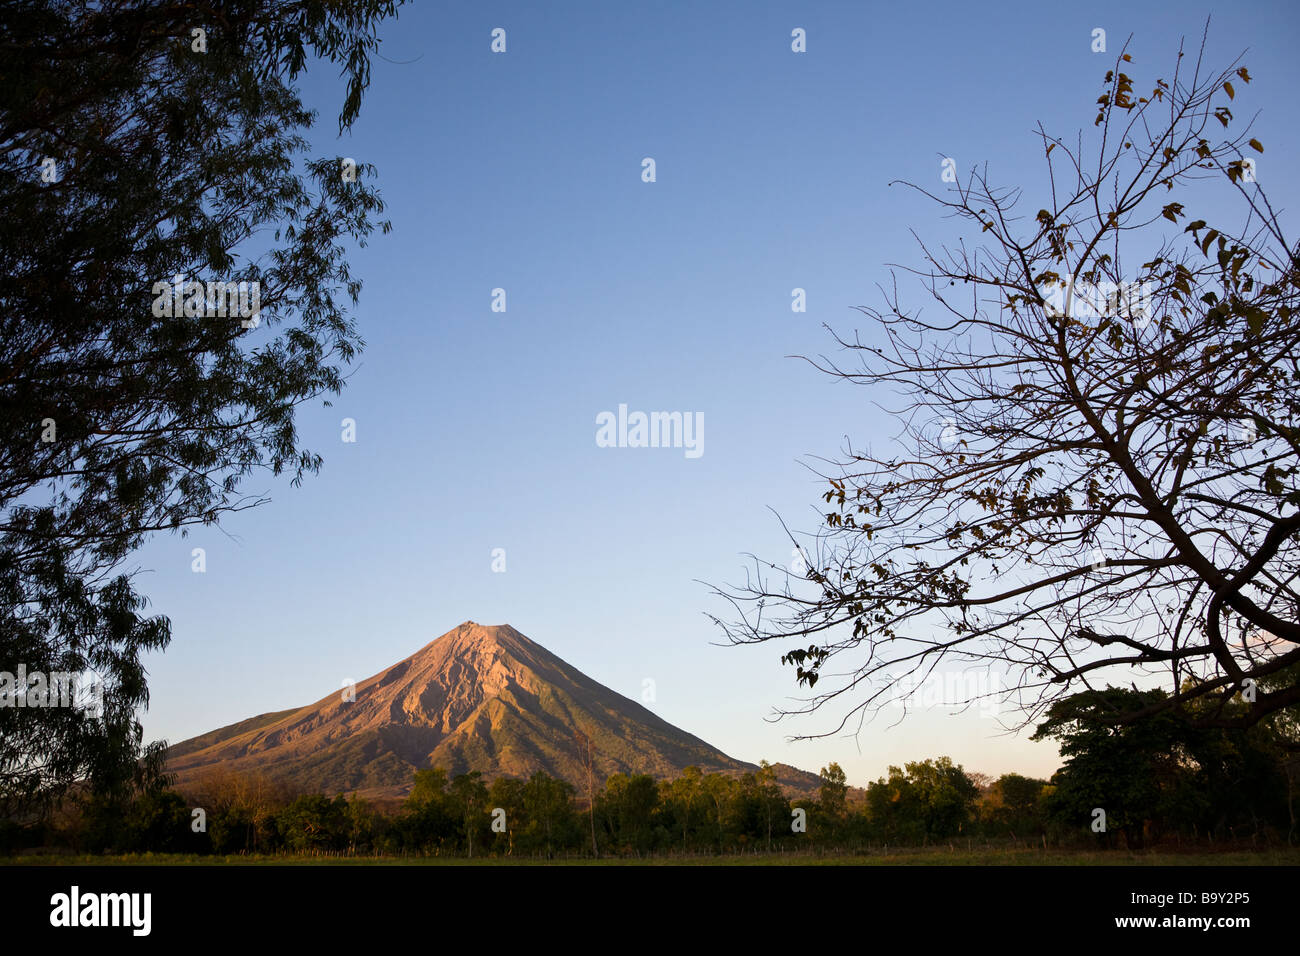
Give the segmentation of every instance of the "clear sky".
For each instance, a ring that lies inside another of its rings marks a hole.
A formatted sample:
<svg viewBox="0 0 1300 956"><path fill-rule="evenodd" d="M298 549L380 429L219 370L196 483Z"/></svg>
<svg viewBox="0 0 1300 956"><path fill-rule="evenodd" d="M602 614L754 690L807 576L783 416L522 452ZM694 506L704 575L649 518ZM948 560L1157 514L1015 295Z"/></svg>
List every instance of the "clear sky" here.
<svg viewBox="0 0 1300 956"><path fill-rule="evenodd" d="M1259 174L1276 209L1295 209L1300 4L1278 3L563 3L420 3L388 26L367 99L350 135L335 135L342 85L319 67L302 86L320 112L312 152L375 163L394 230L351 256L365 286L357 316L368 346L335 407L303 410L300 432L326 466L299 488L265 477L247 485L273 501L187 537L159 536L138 555L139 586L174 623L172 648L149 658L151 697L145 736L176 741L263 712L306 704L394 663L461 622L509 623L592 677L638 701L653 680L655 712L739 759L784 761L813 771L836 759L857 786L884 773L888 764L947 754L971 771L1049 775L1059 763L1055 748L1004 734L993 717L937 711L871 723L856 736L788 743L789 735L830 730L838 714L770 723L771 709L801 695L777 645L729 648L704 613L726 611L698 581L740 583L747 552L788 562L790 549L772 507L794 528L813 529L822 488L804 462L896 431L861 387L836 383L790 356L828 354L834 346L822 324L871 334L854 305L877 305L888 262L919 262L911 230L941 238L949 227L935 206L889 181L903 179L940 189L940 157L953 157L960 175L986 161L994 181L1030 188L1024 203L1040 208L1041 153L1031 134L1038 121L1060 137L1091 130L1103 76L1129 34L1138 89L1171 72L1180 36L1194 48L1211 13L1210 65L1218 69L1243 51L1254 82L1236 95L1241 117L1258 108ZM618 408L702 415L700 456L676 448L598 448L595 417ZM191 572L191 548L206 549L206 573ZM1107 54L1090 51L1096 27L1107 30ZM506 30L506 53L491 52L492 29ZM791 311L793 288L806 289L807 312ZM806 30L806 53L790 50L795 27ZM356 442L342 441L342 418L356 420ZM642 182L643 158L655 159L656 182ZM492 311L493 289L505 289L506 312ZM505 549L505 573L492 571L495 548Z"/></svg>

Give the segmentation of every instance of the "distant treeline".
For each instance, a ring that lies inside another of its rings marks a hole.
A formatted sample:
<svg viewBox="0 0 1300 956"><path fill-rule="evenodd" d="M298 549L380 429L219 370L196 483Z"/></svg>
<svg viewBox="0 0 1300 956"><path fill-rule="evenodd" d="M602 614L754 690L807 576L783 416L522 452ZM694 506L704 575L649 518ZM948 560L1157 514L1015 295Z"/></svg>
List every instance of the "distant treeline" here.
<svg viewBox="0 0 1300 956"><path fill-rule="evenodd" d="M432 855L629 855L793 850L815 846L831 852L976 839L1063 846L1142 846L1161 841L1291 843L1296 839L1295 799L1298 786L1295 718L1289 713L1246 730L1199 729L1191 714L1172 712L1139 723L1112 726L1103 717L1161 693L1109 689L1078 695L1054 705L1034 737L1060 739L1064 766L1048 781L1008 773L996 779L969 773L946 757L897 766L862 790L848 787L843 770L835 762L822 769L819 793L803 797L786 796L766 761L756 772L727 776L690 767L674 780L616 773L587 793L541 771L524 780L502 776L487 783L477 771L453 776L439 768L416 772L410 797L385 809L360 797L291 794L267 778L217 771L187 797L157 782L124 794L79 794L47 820L0 826L0 846L10 852L32 846L65 847L76 852L425 854Z"/></svg>
<svg viewBox="0 0 1300 956"><path fill-rule="evenodd" d="M289 795L267 779L226 772L208 779L202 797L189 800L170 788L141 793L127 803L88 796L52 822L47 840L79 852L420 854L425 855L638 855L670 852L703 853L794 849L814 844L827 847L917 844L966 835L1035 838L1045 830L1045 796L1052 789L1045 782L1008 774L984 788L946 757L890 769L890 775L852 794L837 763L822 770L820 794L803 799L784 795L770 766L738 776L708 773L691 766L677 779L658 781L647 775L614 774L590 796L540 771L525 780L502 776L486 784L477 771L453 776L440 768L416 772L412 794L398 807L386 811L360 796ZM195 810L202 808L203 829L195 831Z"/></svg>

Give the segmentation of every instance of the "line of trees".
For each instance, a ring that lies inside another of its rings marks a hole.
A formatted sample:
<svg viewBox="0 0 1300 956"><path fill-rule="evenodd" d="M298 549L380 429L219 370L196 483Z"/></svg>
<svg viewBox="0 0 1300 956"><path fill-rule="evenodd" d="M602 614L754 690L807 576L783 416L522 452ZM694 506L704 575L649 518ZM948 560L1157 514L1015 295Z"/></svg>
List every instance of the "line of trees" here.
<svg viewBox="0 0 1300 956"><path fill-rule="evenodd" d="M1158 704L1161 692L1109 688L1060 701L1034 736L1059 740L1065 764L1049 781L1008 773L996 779L968 772L945 756L896 766L864 789L850 788L838 763L822 769L819 793L797 798L783 792L769 763L742 775L704 772L691 766L673 780L615 773L587 800L569 783L539 771L526 779L500 777L487 782L478 771L451 776L443 767L417 771L411 793L400 806L381 807L359 796L289 793L268 780L226 772L205 781L193 803L172 789L149 788L126 802L88 793L50 823L42 838L85 852L297 853L554 857L558 855L628 856L786 851L813 848L835 853L885 846L922 846L959 840L1138 848L1162 841L1282 843L1296 839L1295 798L1300 772L1293 750L1298 724L1290 711L1247 729L1206 728L1186 709L1164 711L1156 719L1118 727L1105 717L1116 708Z"/></svg>

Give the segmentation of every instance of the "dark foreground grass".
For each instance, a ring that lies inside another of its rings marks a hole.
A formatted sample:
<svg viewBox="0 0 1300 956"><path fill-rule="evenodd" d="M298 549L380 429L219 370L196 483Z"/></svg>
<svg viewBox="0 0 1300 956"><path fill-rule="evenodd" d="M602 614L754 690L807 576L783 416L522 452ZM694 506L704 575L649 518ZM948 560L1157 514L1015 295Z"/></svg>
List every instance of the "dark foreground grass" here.
<svg viewBox="0 0 1300 956"><path fill-rule="evenodd" d="M170 854L86 855L36 854L0 858L0 865L267 866L671 866L898 866L1198 866L1300 866L1300 847L1256 850L1186 851L1163 849L1136 852L1120 850L1105 851L1014 848L965 849L936 847L923 849L895 849L866 853L756 853L723 855L586 858L498 857L397 857L297 855L246 855L212 856Z"/></svg>

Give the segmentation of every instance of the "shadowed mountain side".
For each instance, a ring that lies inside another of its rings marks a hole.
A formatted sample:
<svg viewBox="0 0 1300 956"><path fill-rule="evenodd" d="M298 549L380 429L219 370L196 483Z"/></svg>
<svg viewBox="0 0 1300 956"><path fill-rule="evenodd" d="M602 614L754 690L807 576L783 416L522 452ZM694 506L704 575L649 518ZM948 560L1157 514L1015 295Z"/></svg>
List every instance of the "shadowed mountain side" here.
<svg viewBox="0 0 1300 956"><path fill-rule="evenodd" d="M356 791L377 798L399 797L410 791L414 771L440 765L454 774L476 769L489 779L499 776L526 777L539 770L568 781L584 793L587 779L585 734L590 735L593 771L598 782L616 772L671 778L692 764L707 772L741 773L758 768L732 758L669 723L641 705L596 682L508 625L484 626L467 621L408 658L356 685L355 702L336 692L306 707L256 716L174 745L168 751L168 766L182 788L199 783L207 771L217 769L269 776L301 791L335 793ZM815 793L819 778L795 768L777 764L777 778L789 792Z"/></svg>

